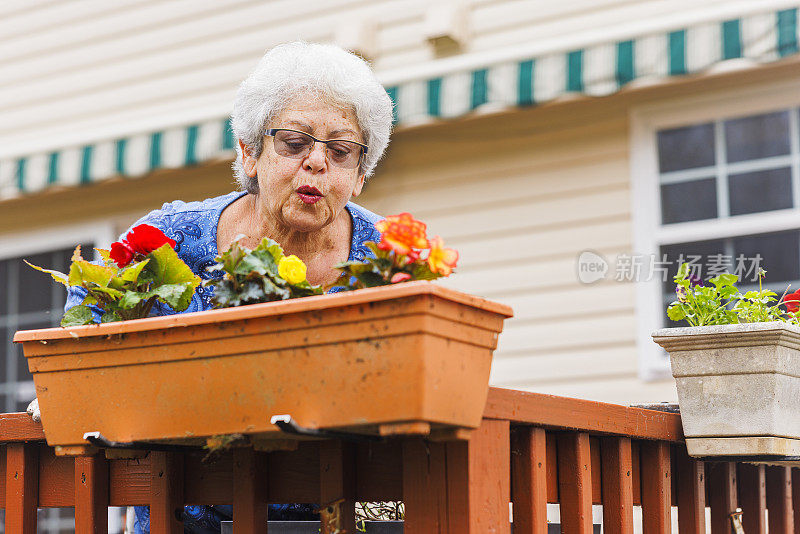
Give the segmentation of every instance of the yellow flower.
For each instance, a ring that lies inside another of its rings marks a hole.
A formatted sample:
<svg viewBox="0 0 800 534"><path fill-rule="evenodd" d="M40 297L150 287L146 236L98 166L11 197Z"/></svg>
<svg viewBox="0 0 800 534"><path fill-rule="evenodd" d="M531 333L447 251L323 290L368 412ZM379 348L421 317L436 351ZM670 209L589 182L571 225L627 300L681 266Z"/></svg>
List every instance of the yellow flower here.
<svg viewBox="0 0 800 534"><path fill-rule="evenodd" d="M291 284L298 284L306 280L307 266L295 255L281 257L278 266L279 276Z"/></svg>

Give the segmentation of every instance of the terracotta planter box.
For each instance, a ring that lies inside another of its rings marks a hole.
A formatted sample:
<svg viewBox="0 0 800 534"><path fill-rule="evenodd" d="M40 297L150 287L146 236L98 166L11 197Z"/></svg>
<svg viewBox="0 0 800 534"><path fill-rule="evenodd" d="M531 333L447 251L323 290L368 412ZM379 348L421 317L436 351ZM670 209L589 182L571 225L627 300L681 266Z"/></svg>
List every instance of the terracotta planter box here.
<svg viewBox="0 0 800 534"><path fill-rule="evenodd" d="M253 435L255 440L286 437L270 421L272 415L289 414L302 427L380 434L443 432L479 427L486 399L491 360L504 319L512 315L511 308L424 281L385 287L234 308L98 325L17 332L13 341L21 342L36 386L47 442L64 453L79 452L85 432L98 431L110 441L174 441L204 443L209 436L239 433Z"/></svg>
<svg viewBox="0 0 800 534"><path fill-rule="evenodd" d="M755 460L800 460L800 336L800 328L781 322L664 329L653 332L653 339L668 351L671 357L672 373L676 381L684 433L689 454L698 457L743 457Z"/></svg>

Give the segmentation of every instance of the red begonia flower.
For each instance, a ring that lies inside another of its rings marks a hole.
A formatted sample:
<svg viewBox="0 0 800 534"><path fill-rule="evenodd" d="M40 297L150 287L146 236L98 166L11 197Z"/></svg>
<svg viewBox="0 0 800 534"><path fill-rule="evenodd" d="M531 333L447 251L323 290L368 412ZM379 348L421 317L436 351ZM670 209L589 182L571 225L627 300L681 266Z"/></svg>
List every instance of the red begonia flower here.
<svg viewBox="0 0 800 534"><path fill-rule="evenodd" d="M136 253L146 255L159 248L167 242L173 249L177 245L175 241L167 237L162 231L155 227L146 224L142 224L133 228L127 235L124 240Z"/></svg>
<svg viewBox="0 0 800 534"><path fill-rule="evenodd" d="M785 295L783 304L786 306L787 312L792 313L796 313L800 308L800 290L793 293Z"/></svg>
<svg viewBox="0 0 800 534"><path fill-rule="evenodd" d="M128 244L124 242L115 242L111 244L110 257L121 269L130 263L134 256L134 252Z"/></svg>

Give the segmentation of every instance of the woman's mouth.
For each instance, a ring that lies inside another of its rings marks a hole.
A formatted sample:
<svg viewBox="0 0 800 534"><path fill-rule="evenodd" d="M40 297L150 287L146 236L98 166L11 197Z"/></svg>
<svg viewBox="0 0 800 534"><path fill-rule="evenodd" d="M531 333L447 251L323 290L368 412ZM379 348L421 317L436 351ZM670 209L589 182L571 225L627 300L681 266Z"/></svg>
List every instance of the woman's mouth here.
<svg viewBox="0 0 800 534"><path fill-rule="evenodd" d="M324 197L321 192L316 188L308 185L304 185L295 190L299 196L302 201L307 204L314 204Z"/></svg>

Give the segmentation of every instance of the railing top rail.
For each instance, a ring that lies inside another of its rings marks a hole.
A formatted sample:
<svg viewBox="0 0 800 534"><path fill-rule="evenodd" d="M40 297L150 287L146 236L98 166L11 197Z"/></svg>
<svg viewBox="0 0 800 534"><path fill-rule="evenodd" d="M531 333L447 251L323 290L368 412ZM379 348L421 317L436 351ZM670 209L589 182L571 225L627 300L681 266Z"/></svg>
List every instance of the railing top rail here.
<svg viewBox="0 0 800 534"><path fill-rule="evenodd" d="M0 413L0 442L40 441L44 441L45 437L41 423L35 423L28 414L23 412L16 413Z"/></svg>
<svg viewBox="0 0 800 534"><path fill-rule="evenodd" d="M492 387L490 391L484 413L484 418L506 420L516 423L547 427L553 429L575 430L596 433L626 436L633 438L679 442L683 440L680 415L676 414L599 402ZM41 424L33 422L27 413L0 413L0 442L41 441L45 439Z"/></svg>
<svg viewBox="0 0 800 534"><path fill-rule="evenodd" d="M633 438L679 442L684 440L680 414L670 413L586 400L492 387L490 390L484 414L484 418L509 420L513 423L523 423L555 429L575 430L625 436Z"/></svg>

